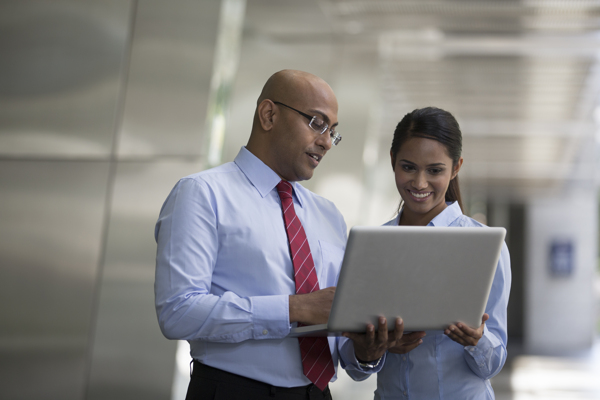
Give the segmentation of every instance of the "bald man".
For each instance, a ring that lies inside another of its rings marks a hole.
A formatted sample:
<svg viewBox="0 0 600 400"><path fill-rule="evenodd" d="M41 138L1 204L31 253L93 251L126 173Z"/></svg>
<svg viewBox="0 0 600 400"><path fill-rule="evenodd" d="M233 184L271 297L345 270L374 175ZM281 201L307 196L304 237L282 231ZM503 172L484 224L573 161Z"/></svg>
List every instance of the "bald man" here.
<svg viewBox="0 0 600 400"><path fill-rule="evenodd" d="M335 95L327 83L313 74L285 69L269 77L258 100L249 141L240 151L234 161L181 179L164 202L154 233L158 244L155 287L157 315L162 332L167 338L189 340L195 364L186 399L331 399L327 382L334 380L339 359L344 368L367 372L378 372L386 349L399 341L402 335L401 324L389 337L385 319L381 321L377 330L370 324L365 335L353 335L351 340L347 338L320 338L308 347L324 346L318 355L319 359L306 368L308 351L299 339L287 337L295 323L318 324L327 322L346 243L346 226L342 216L333 203L303 188L297 181L310 179L325 155L341 138L336 131L338 106ZM307 256L316 273L310 289L299 288L295 278L298 272L293 253L299 252L290 243L298 235L305 235ZM286 201L290 202L304 233L290 233L289 223L284 222L290 206ZM286 200L281 192L290 191Z"/></svg>

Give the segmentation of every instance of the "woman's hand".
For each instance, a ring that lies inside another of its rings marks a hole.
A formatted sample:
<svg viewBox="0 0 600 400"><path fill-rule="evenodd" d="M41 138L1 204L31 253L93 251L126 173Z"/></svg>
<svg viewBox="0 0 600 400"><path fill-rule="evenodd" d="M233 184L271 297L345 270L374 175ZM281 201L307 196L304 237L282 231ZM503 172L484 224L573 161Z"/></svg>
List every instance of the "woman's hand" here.
<svg viewBox="0 0 600 400"><path fill-rule="evenodd" d="M422 339L427 334L423 331L417 331L406 334L403 334L399 341L398 340L394 346L388 348L389 353L401 354L405 354L409 352L423 343Z"/></svg>
<svg viewBox="0 0 600 400"><path fill-rule="evenodd" d="M481 338L483 334L485 323L489 318L489 314L485 313L482 318L482 323L479 328L475 329L467 326L462 323L458 323L454 325L450 325L449 327L445 329L444 333L453 340L458 343L464 346L476 346L478 342Z"/></svg>

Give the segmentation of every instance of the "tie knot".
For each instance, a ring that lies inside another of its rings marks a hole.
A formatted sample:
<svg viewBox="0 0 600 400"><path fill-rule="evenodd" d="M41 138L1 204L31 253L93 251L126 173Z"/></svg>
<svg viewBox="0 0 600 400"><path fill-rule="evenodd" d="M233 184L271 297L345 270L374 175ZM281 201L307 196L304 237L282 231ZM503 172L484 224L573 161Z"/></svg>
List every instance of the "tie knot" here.
<svg viewBox="0 0 600 400"><path fill-rule="evenodd" d="M292 196L292 185L287 181L282 180L278 183L276 187L278 191L280 198L291 198Z"/></svg>

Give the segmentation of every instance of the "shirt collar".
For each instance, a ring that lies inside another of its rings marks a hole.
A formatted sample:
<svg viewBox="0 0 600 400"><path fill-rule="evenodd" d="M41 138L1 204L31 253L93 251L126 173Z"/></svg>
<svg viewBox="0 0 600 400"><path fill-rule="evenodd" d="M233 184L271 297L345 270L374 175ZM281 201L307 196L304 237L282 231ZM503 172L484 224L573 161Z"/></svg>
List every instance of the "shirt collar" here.
<svg viewBox="0 0 600 400"><path fill-rule="evenodd" d="M397 226L399 225L399 221L402 211L403 210L400 210L397 216L393 219L384 224L384 225L388 226Z"/></svg>
<svg viewBox="0 0 600 400"><path fill-rule="evenodd" d="M453 202L446 202L447 206L446 208L429 222L427 226L435 226L440 227L449 226L453 222L459 217L463 215L460 207L457 201ZM397 226L399 222L402 212L402 208L396 217L384 225L388 225Z"/></svg>
<svg viewBox="0 0 600 400"><path fill-rule="evenodd" d="M428 226L446 227L451 225L452 222L462 215L463 215L457 200L453 202L447 202L447 207L429 222Z"/></svg>
<svg viewBox="0 0 600 400"><path fill-rule="evenodd" d="M245 175L250 182L256 189L263 198L271 192L282 179L269 167L261 160L243 146L234 160L234 162ZM300 206L302 206L302 201L300 192L302 187L301 185L297 185L296 182L290 182L294 188L293 193L298 201Z"/></svg>

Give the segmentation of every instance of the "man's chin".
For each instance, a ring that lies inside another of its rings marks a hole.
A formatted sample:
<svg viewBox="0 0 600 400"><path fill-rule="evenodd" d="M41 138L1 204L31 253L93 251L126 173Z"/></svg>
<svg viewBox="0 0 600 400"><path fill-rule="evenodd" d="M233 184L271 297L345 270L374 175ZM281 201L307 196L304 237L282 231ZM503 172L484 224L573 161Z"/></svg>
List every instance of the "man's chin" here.
<svg viewBox="0 0 600 400"><path fill-rule="evenodd" d="M310 180L312 178L313 174L308 175L304 174L304 175L296 177L298 178L294 180L298 182Z"/></svg>

